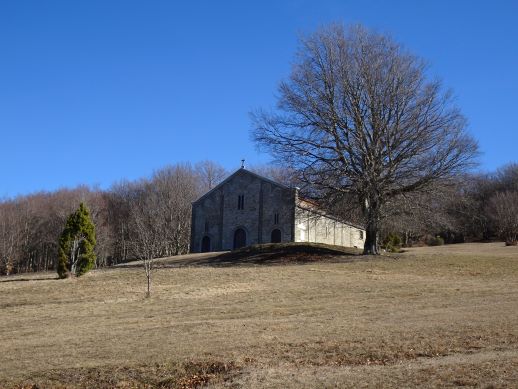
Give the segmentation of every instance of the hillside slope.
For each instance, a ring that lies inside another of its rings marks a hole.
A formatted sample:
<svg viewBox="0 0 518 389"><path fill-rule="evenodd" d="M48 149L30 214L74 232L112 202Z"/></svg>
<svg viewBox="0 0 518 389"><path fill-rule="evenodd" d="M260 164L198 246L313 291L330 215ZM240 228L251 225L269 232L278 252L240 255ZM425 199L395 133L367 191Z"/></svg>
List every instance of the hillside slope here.
<svg viewBox="0 0 518 389"><path fill-rule="evenodd" d="M285 266L195 266L158 269L153 275L152 297L145 299L145 276L142 269L131 267L94 271L78 279L56 280L54 273L0 277L0 388L37 384L39 388L61 387L74 388L191 388L205 386L215 388L414 387L514 387L518 377L518 248L511 248L503 253L476 255L487 246L476 246L462 253L456 252L450 255L446 247L440 254L420 253L419 248L397 257L347 262L308 262Z"/></svg>

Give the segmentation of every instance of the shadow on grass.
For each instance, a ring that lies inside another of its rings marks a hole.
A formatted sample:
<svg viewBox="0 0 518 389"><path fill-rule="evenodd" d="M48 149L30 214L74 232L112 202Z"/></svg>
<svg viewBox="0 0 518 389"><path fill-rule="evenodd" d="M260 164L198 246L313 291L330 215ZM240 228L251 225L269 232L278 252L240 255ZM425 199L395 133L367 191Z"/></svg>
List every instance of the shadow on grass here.
<svg viewBox="0 0 518 389"><path fill-rule="evenodd" d="M156 264L160 267L171 267L200 266L219 267L262 265L281 265L293 263L334 262L350 262L358 260L362 250L354 248L348 248L337 246L313 243L282 243L278 244L262 244L249 246L228 252L206 258L200 258L194 259L188 258Z"/></svg>
<svg viewBox="0 0 518 389"><path fill-rule="evenodd" d="M15 278L11 279L7 278L0 278L0 283L14 282L18 282L37 281L42 281L57 280L60 278L56 276L57 277L51 277L31 278Z"/></svg>

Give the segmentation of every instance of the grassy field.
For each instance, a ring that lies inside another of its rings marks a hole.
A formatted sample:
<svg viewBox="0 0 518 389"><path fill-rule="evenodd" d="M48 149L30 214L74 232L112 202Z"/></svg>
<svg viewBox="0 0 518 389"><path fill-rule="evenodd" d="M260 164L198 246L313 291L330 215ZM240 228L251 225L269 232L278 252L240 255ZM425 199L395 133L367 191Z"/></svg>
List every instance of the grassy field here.
<svg viewBox="0 0 518 389"><path fill-rule="evenodd" d="M0 387L132 388L137 387L285 388L360 387L518 387L518 248L490 243L412 249L396 256L378 258L342 256L324 262L272 263L268 264L243 261L234 266L214 266L208 257L186 257L161 261L168 266L154 272L152 298L145 299L145 276L142 269L131 267L94 271L78 279L56 280L54 274L21 275L0 278Z"/></svg>

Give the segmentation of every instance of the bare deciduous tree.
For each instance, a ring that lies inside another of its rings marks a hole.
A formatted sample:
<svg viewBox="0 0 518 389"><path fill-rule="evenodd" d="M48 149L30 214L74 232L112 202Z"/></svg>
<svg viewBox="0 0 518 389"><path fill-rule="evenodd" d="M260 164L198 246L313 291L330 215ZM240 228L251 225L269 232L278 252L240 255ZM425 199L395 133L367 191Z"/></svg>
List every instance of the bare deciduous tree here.
<svg viewBox="0 0 518 389"><path fill-rule="evenodd" d="M497 192L490 200L487 209L488 214L497 229L499 235L506 243L506 245L517 245L518 241L518 192L514 191Z"/></svg>
<svg viewBox="0 0 518 389"><path fill-rule="evenodd" d="M162 252L162 256L168 256L181 254L189 252L191 213L191 204L199 195L198 182L196 173L189 164L177 164L177 165L166 167L155 172L152 178L151 183L154 192L159 199L157 206L162 217L157 221L158 227L163 238Z"/></svg>
<svg viewBox="0 0 518 389"><path fill-rule="evenodd" d="M477 152L477 143L465 132L466 121L452 101L451 94L442 91L440 81L427 81L424 62L408 52L390 38L367 30L359 26L346 30L343 26L333 25L303 39L290 78L280 84L277 112L256 111L252 116L254 127L253 135L257 143L271 152L277 160L300 172L303 180L318 190L320 198L336 198L353 193L363 211L367 232L364 254L379 254L378 238L385 208L390 199L431 187L438 180L445 181L470 167Z"/></svg>
<svg viewBox="0 0 518 389"><path fill-rule="evenodd" d="M456 233L453 233L455 220L448 211L451 198L456 195L457 187L448 182L444 185L437 181L432 190L409 193L404 196L400 196L393 198L387 203L384 223L383 228L385 237L391 233L396 233L401 237L403 246L410 246L416 242L423 239L426 235L435 235L441 232L449 241L459 239Z"/></svg>
<svg viewBox="0 0 518 389"><path fill-rule="evenodd" d="M20 244L21 230L20 220L18 216L17 204L13 201L4 204L0 208L0 275L4 274L9 275L14 269Z"/></svg>
<svg viewBox="0 0 518 389"><path fill-rule="evenodd" d="M228 174L225 168L218 164L214 162L209 160L198 162L195 166L196 173L200 182L200 191L204 193L212 189L224 179Z"/></svg>
<svg viewBox="0 0 518 389"><path fill-rule="evenodd" d="M160 257L161 238L159 227L156 222L161 218L160 211L158 205L159 198L153 193L149 193L145 190L148 185L141 187L134 197L130 208L131 226L131 231L130 240L132 245L132 249L138 259L142 259L147 281L147 291L146 296L150 298L152 276L154 265L153 259Z"/></svg>
<svg viewBox="0 0 518 389"><path fill-rule="evenodd" d="M126 203L128 220L127 227L127 239L130 249L130 255L135 258L142 259L147 279L147 295L150 295L152 275L154 264L152 259L186 253L189 249L191 204L199 194L198 176L189 164L166 167L155 172L150 180L142 180L136 183L119 186L117 192Z"/></svg>
<svg viewBox="0 0 518 389"><path fill-rule="evenodd" d="M257 165L249 167L249 170L264 177L268 178L274 181L285 185L289 187L300 187L303 183L298 179L297 172L291 169L284 167L268 164L264 165Z"/></svg>

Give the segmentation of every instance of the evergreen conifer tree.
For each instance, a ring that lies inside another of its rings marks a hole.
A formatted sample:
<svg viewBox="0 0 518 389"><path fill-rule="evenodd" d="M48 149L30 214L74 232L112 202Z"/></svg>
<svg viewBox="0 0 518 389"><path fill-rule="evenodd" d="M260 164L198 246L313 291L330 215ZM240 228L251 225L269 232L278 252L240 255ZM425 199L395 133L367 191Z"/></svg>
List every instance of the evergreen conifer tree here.
<svg viewBox="0 0 518 389"><path fill-rule="evenodd" d="M94 251L95 243L96 245L95 227L90 217L89 211L85 204L81 203L78 209L68 217L65 227L59 240L58 261L57 271L60 278L64 278L68 276L80 276L88 271L94 266L96 258Z"/></svg>

